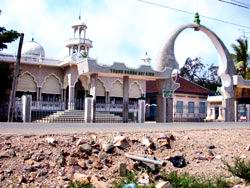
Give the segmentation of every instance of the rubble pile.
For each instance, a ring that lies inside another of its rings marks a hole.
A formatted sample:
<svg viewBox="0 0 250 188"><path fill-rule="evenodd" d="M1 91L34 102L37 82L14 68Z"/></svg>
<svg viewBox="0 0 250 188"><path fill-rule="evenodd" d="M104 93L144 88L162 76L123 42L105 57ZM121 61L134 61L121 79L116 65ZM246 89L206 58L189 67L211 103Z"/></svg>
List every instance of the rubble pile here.
<svg viewBox="0 0 250 188"><path fill-rule="evenodd" d="M93 133L72 135L25 135L21 136L7 135L0 136L0 187L14 186L31 187L67 187L70 181L78 181L90 183L100 188L111 187L112 183L119 178L125 176L127 171L134 171L138 172L138 182L143 185L149 184L152 178L147 172L149 170L155 174L156 188L171 187L168 182L161 181L158 177L160 170L184 172L188 172L194 175L210 176L219 175L230 176L223 167L222 159L232 160L233 156L243 156L250 159L250 147L250 129L240 130L181 131L161 133L115 133L97 134Z"/></svg>

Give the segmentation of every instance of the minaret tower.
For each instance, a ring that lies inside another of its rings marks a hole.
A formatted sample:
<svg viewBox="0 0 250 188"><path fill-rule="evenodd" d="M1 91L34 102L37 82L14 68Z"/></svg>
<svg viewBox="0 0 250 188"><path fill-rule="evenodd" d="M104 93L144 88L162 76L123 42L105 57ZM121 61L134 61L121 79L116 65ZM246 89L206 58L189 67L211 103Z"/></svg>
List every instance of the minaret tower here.
<svg viewBox="0 0 250 188"><path fill-rule="evenodd" d="M76 53L80 54L84 57L88 57L89 51L89 49L93 47L92 45L92 41L91 40L86 38L86 31L87 27L85 23L81 20L81 16L79 16L79 20L76 21L72 26L72 28L74 32L74 37L69 39L66 43L66 47L69 48L69 56L70 56Z"/></svg>

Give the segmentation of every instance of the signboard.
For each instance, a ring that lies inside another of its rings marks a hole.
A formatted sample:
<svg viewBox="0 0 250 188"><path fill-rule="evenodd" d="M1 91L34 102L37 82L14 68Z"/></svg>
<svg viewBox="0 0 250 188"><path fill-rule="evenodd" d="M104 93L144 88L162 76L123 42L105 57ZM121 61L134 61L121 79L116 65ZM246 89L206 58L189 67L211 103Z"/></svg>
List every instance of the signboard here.
<svg viewBox="0 0 250 188"><path fill-rule="evenodd" d="M162 96L165 98L172 98L173 96L173 90L169 90L163 89L162 92Z"/></svg>

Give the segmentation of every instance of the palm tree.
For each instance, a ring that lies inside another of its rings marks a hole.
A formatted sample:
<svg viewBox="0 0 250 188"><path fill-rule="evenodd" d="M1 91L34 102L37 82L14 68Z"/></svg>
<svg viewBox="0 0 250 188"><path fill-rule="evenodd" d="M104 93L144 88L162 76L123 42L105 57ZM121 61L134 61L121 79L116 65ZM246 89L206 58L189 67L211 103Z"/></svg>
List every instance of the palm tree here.
<svg viewBox="0 0 250 188"><path fill-rule="evenodd" d="M233 44L231 45L234 51L234 54L233 52L232 57L235 63L238 74L242 75L244 79L245 78L246 78L248 62L249 57L248 50L248 43L247 39L243 38L240 38L236 40L239 43L237 44Z"/></svg>

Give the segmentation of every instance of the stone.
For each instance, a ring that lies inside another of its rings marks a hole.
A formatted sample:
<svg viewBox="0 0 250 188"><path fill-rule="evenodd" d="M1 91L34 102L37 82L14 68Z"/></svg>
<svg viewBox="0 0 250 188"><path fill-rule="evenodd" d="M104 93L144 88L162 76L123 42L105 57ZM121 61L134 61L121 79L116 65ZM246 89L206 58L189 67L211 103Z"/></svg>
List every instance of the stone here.
<svg viewBox="0 0 250 188"><path fill-rule="evenodd" d="M60 167L64 167L66 164L66 158L62 155L60 155L57 159L57 163Z"/></svg>
<svg viewBox="0 0 250 188"><path fill-rule="evenodd" d="M112 143L105 143L103 144L102 145L102 150L107 153L112 153L115 147Z"/></svg>
<svg viewBox="0 0 250 188"><path fill-rule="evenodd" d="M154 145L153 141L151 139L147 138L143 138L141 141L142 144L150 148L153 144Z"/></svg>
<svg viewBox="0 0 250 188"><path fill-rule="evenodd" d="M149 175L146 173L142 173L139 177L137 181L138 183L144 185L148 185L150 183L149 179Z"/></svg>
<svg viewBox="0 0 250 188"><path fill-rule="evenodd" d="M221 160L222 158L222 156L221 155L217 155L216 154L215 159Z"/></svg>
<svg viewBox="0 0 250 188"><path fill-rule="evenodd" d="M231 188L243 188L243 186L241 185L235 185Z"/></svg>
<svg viewBox="0 0 250 188"><path fill-rule="evenodd" d="M90 183L90 177L84 174L78 173L74 173L73 178L75 181L78 181L82 183Z"/></svg>
<svg viewBox="0 0 250 188"><path fill-rule="evenodd" d="M91 145L90 145L87 143L81 145L80 144L78 148L80 152L83 152L90 155L92 153L92 149Z"/></svg>
<svg viewBox="0 0 250 188"><path fill-rule="evenodd" d="M119 168L119 175L122 177L126 177L127 175L127 165L124 163L120 163Z"/></svg>
<svg viewBox="0 0 250 188"><path fill-rule="evenodd" d="M99 180L96 176L92 176L90 180L90 181L94 186L96 188L108 188L109 186L108 187L109 184L105 182Z"/></svg>
<svg viewBox="0 0 250 188"><path fill-rule="evenodd" d="M37 170L31 165L24 165L22 169L24 173L25 172L30 172L28 173L33 172Z"/></svg>
<svg viewBox="0 0 250 188"><path fill-rule="evenodd" d="M11 157L8 151L4 151L0 153L0 159L9 158Z"/></svg>
<svg viewBox="0 0 250 188"><path fill-rule="evenodd" d="M35 154L31 157L34 161L39 162L40 162L45 159L45 155L42 153L37 153Z"/></svg>
<svg viewBox="0 0 250 188"><path fill-rule="evenodd" d="M124 136L118 135L120 136L116 136L113 140L113 142L114 146L118 147L122 149L125 149L130 146L129 144L126 136Z"/></svg>
<svg viewBox="0 0 250 188"><path fill-rule="evenodd" d="M155 187L158 188L172 188L172 184L171 186L170 182L164 181L160 181L162 182L157 183Z"/></svg>
<svg viewBox="0 0 250 188"><path fill-rule="evenodd" d="M25 154L23 158L25 159L23 160L27 160L31 159L32 155L32 153L28 153L26 154Z"/></svg>
<svg viewBox="0 0 250 188"><path fill-rule="evenodd" d="M215 149L215 145L211 144L208 144L207 147L209 149Z"/></svg>
<svg viewBox="0 0 250 188"><path fill-rule="evenodd" d="M76 143L76 146L78 146L82 144L85 144L87 142L81 138L80 137Z"/></svg>
<svg viewBox="0 0 250 188"><path fill-rule="evenodd" d="M104 167L103 166L100 162L101 161L94 161L93 163L93 167L96 169L100 170Z"/></svg>
<svg viewBox="0 0 250 188"><path fill-rule="evenodd" d="M242 154L242 156L241 154L239 158L242 159L246 159L248 157L244 154Z"/></svg>
<svg viewBox="0 0 250 188"><path fill-rule="evenodd" d="M19 184L26 183L27 183L27 178L22 175L23 176L19 176L18 178L18 182Z"/></svg>
<svg viewBox="0 0 250 188"><path fill-rule="evenodd" d="M250 151L250 143L246 148L247 151Z"/></svg>
<svg viewBox="0 0 250 188"><path fill-rule="evenodd" d="M35 161L31 159L28 160L27 161L26 159L25 164L32 165L36 162Z"/></svg>
<svg viewBox="0 0 250 188"><path fill-rule="evenodd" d="M182 168L187 166L187 164L185 158L181 155L177 155L173 157L170 157L169 161L172 162L173 166L177 168Z"/></svg>
<svg viewBox="0 0 250 188"><path fill-rule="evenodd" d="M67 165L70 165L68 166L72 165L76 165L78 163L76 158L72 157L69 157L67 161Z"/></svg>
<svg viewBox="0 0 250 188"><path fill-rule="evenodd" d="M47 141L49 145L54 146L57 144L57 140L56 142L55 138L51 137L47 137L46 140Z"/></svg>
<svg viewBox="0 0 250 188"><path fill-rule="evenodd" d="M40 169L37 174L38 177L44 176L48 174L48 170L46 169Z"/></svg>
<svg viewBox="0 0 250 188"><path fill-rule="evenodd" d="M88 169L87 165L85 161L86 160L80 159L77 163L81 168L85 170Z"/></svg>
<svg viewBox="0 0 250 188"><path fill-rule="evenodd" d="M16 153L14 149L9 149L8 152L11 157L15 157L16 155Z"/></svg>

